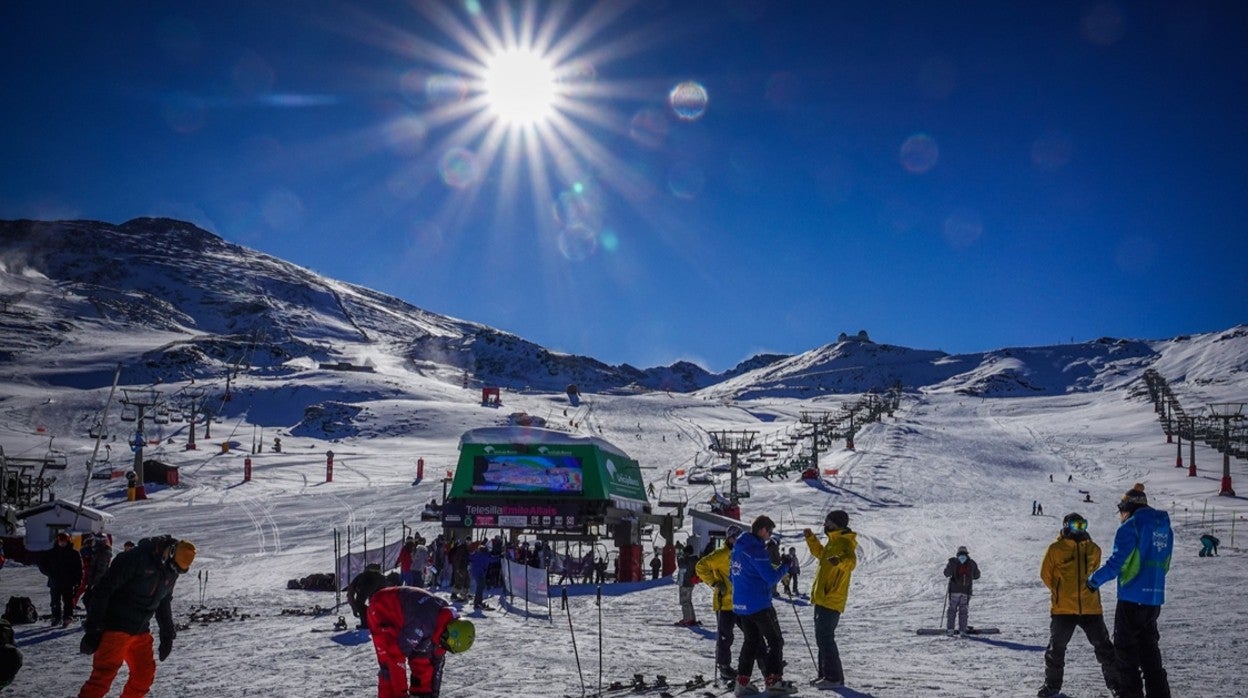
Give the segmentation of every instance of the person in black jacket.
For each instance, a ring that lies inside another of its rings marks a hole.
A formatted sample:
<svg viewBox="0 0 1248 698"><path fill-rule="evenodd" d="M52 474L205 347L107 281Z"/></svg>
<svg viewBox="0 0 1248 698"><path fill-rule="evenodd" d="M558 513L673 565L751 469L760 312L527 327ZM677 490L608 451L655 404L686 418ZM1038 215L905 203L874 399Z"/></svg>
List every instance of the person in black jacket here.
<svg viewBox="0 0 1248 698"><path fill-rule="evenodd" d="M94 654L91 674L80 690L78 698L104 698L124 661L130 672L122 695L146 696L154 681L156 668L150 622L154 614L159 628L159 658L162 662L169 656L176 633L171 607L171 599L178 576L187 572L197 552L192 543L169 536L142 539L135 548L118 554L93 592L88 608L80 650L84 654Z"/></svg>
<svg viewBox="0 0 1248 698"><path fill-rule="evenodd" d="M88 606L95 587L99 584L112 561L113 554L112 549L105 534L98 534L89 547L90 555L84 555L85 567L85 591L82 598L84 606Z"/></svg>
<svg viewBox="0 0 1248 698"><path fill-rule="evenodd" d="M378 590L391 586L385 575L381 571L380 563L368 563L364 571L357 575L349 584L347 588L347 595L348 603L359 620L358 629L368 629L367 618L368 604L369 600Z"/></svg>
<svg viewBox="0 0 1248 698"><path fill-rule="evenodd" d="M969 600L972 594L973 581L980 578L980 571L975 561L970 558L966 546L959 546L955 557L950 557L944 570L944 576L949 578L946 625L946 633L952 636L955 632L954 627L955 615L958 623L957 633L965 636L968 625Z"/></svg>
<svg viewBox="0 0 1248 698"><path fill-rule="evenodd" d="M51 596L51 625L61 625L66 628L72 622L74 605L73 598L83 576L82 556L70 545L70 536L63 532L57 534L53 548L44 553L38 564L38 568L48 579L47 583Z"/></svg>

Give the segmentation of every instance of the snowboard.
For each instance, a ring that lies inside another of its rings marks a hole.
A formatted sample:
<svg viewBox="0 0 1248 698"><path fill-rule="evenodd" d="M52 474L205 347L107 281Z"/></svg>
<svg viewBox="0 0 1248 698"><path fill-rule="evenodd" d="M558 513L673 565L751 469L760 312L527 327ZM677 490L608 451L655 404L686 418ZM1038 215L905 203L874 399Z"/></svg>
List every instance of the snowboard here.
<svg viewBox="0 0 1248 698"><path fill-rule="evenodd" d="M999 628L991 627L968 627L966 634L971 635L979 635L1000 634ZM927 636L946 635L947 630L939 628L921 628L916 630L916 634Z"/></svg>

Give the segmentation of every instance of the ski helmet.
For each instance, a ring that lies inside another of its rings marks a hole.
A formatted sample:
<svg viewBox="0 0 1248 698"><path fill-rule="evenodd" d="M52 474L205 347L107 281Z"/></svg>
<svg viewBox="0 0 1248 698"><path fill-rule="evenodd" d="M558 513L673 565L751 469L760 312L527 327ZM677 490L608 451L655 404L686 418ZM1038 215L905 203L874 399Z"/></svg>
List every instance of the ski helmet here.
<svg viewBox="0 0 1248 698"><path fill-rule="evenodd" d="M1072 533L1079 532L1085 532L1087 527L1087 520L1078 513L1072 512L1063 517L1062 524L1063 529Z"/></svg>
<svg viewBox="0 0 1248 698"><path fill-rule="evenodd" d="M455 619L448 624L442 639L443 646L451 653L460 653L469 649L473 644L475 637L475 628L471 621L464 619Z"/></svg>

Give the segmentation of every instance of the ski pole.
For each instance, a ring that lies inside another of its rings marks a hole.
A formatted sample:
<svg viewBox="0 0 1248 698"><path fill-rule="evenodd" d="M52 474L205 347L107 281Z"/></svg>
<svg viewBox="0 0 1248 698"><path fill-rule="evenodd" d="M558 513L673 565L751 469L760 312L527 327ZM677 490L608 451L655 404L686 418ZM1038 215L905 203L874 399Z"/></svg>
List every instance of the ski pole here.
<svg viewBox="0 0 1248 698"><path fill-rule="evenodd" d="M598 679L598 693L602 692L603 653L602 611L601 594L601 584L597 585L596 602L598 609L598 640L599 656Z"/></svg>
<svg viewBox="0 0 1248 698"><path fill-rule="evenodd" d="M792 605L792 607L804 640L813 663L818 673L819 665L814 655L800 618L796 605Z"/></svg>
<svg viewBox="0 0 1248 698"><path fill-rule="evenodd" d="M585 689L579 654L577 648L571 614L568 604L566 586L562 590L562 607L567 611L568 623L574 651L574 655L578 672L578 680L580 684L582 697L585 693Z"/></svg>
<svg viewBox="0 0 1248 698"><path fill-rule="evenodd" d="M942 609L940 617L938 620L937 627L939 627L941 623L947 623L946 615L946 611L948 606L949 594L947 590L942 604Z"/></svg>

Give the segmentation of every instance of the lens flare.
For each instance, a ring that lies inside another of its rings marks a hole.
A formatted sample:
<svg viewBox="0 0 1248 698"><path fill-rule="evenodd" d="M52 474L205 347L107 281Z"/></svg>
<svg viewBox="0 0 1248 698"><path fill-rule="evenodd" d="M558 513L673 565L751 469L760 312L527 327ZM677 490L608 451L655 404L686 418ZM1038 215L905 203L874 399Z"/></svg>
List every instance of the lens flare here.
<svg viewBox="0 0 1248 698"><path fill-rule="evenodd" d="M900 149L900 163L905 170L913 174L923 174L929 171L937 164L939 157L939 149L934 139L925 133L919 133L908 137L903 143Z"/></svg>
<svg viewBox="0 0 1248 698"><path fill-rule="evenodd" d="M661 148L668 135L668 123L667 118L661 110L654 108L642 108L630 119L629 134L634 142L643 147L652 150L657 150Z"/></svg>
<svg viewBox="0 0 1248 698"><path fill-rule="evenodd" d="M597 235L587 227L579 225L573 225L564 228L558 233L557 246L561 254L570 261L583 261L593 255L598 247Z"/></svg>
<svg viewBox="0 0 1248 698"><path fill-rule="evenodd" d="M675 86L670 92L668 97L669 105L678 118L685 121L693 121L702 117L708 107L709 97L706 89L700 83L693 81L686 81Z"/></svg>
<svg viewBox="0 0 1248 698"><path fill-rule="evenodd" d="M669 191L678 198L689 200L696 198L701 192L706 182L706 177L702 169L697 165L686 162L680 162L673 165L668 174L668 183Z"/></svg>
<svg viewBox="0 0 1248 698"><path fill-rule="evenodd" d="M480 168L475 154L463 147L455 147L448 150L439 160L439 172L444 183L453 188L460 189L466 189L476 184L480 178Z"/></svg>

